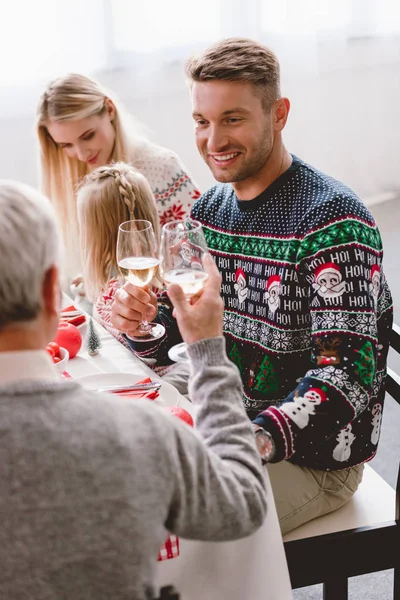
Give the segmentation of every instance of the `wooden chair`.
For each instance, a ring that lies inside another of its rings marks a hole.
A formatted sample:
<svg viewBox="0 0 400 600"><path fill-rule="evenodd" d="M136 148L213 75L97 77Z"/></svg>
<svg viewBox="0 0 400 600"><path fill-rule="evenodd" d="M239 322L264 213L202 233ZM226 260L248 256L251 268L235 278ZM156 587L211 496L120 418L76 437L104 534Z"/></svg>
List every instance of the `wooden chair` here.
<svg viewBox="0 0 400 600"><path fill-rule="evenodd" d="M286 556L293 589L323 583L323 600L348 600L348 578L355 576L388 569L394 569L394 600L400 600L400 465L398 475L396 490L392 489L370 466L366 465L362 482L351 500L343 507L332 513L309 522L286 535L284 541ZM400 406L400 376L389 369L386 384L386 391ZM400 355L400 328L394 324L391 339L391 347Z"/></svg>

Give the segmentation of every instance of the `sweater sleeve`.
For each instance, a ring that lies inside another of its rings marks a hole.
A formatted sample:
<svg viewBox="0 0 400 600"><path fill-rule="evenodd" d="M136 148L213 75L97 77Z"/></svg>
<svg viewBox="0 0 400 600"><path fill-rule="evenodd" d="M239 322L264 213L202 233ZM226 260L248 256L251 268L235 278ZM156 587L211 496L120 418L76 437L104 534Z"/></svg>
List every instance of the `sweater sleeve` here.
<svg viewBox="0 0 400 600"><path fill-rule="evenodd" d="M116 329L111 322L111 312L115 294L122 284L116 279L112 279L100 295L95 300L93 307L93 316L103 327L121 343L131 350L142 359L150 359L150 366L155 367L168 365L172 363L168 356L168 349L175 344L183 342L175 319L172 314L173 309L170 301L166 293L160 293L158 300L158 315L153 321L162 324L165 328L166 332L164 336L158 340L154 340L147 342L135 342Z"/></svg>
<svg viewBox="0 0 400 600"><path fill-rule="evenodd" d="M178 156L173 152L169 152L168 159L164 162L162 175L163 187L154 191L155 198L160 219L161 226L168 222L175 220L181 220L188 217L193 203L200 195L197 187Z"/></svg>
<svg viewBox="0 0 400 600"><path fill-rule="evenodd" d="M188 347L192 374L190 389L191 398L196 406L196 433L179 421L174 426L174 444L166 449L171 465L170 477L174 482L169 513L166 523L167 529L179 535L193 539L214 540L232 540L249 534L262 524L266 511L266 488L260 460L257 453L252 427L246 415L241 396L241 381L237 368L226 358L224 337L200 341Z"/></svg>
<svg viewBox="0 0 400 600"><path fill-rule="evenodd" d="M382 242L375 223L348 216L328 224L316 225L303 237L299 246L296 268L299 276L308 292L308 307L311 325L311 369L306 372L296 387L279 406L269 408L258 415L254 421L269 431L274 439L277 448L273 462L309 453L314 444L320 444L335 437L342 430L351 436L351 423L369 406L375 386L380 387L384 373L391 319L385 319L387 284L381 271L382 257ZM313 215L307 215L311 223Z"/></svg>
<svg viewBox="0 0 400 600"><path fill-rule="evenodd" d="M182 338L178 328L176 320L173 316L173 308L167 294L164 292L158 296L158 313L153 322L162 324L165 328L165 335L159 339L146 342L136 342L124 336L125 342L136 355L143 359L153 361L150 363L152 368L164 366L172 364L168 356L168 350L174 345L182 342Z"/></svg>

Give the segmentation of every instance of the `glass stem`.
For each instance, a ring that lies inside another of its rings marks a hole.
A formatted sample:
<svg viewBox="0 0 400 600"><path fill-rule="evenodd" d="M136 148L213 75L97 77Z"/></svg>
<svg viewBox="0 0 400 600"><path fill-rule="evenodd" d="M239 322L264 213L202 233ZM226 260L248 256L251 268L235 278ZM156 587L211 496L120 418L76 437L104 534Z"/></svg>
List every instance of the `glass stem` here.
<svg viewBox="0 0 400 600"><path fill-rule="evenodd" d="M143 319L140 326L139 330L145 332L143 331L148 331L152 328L149 325L148 321L145 319Z"/></svg>

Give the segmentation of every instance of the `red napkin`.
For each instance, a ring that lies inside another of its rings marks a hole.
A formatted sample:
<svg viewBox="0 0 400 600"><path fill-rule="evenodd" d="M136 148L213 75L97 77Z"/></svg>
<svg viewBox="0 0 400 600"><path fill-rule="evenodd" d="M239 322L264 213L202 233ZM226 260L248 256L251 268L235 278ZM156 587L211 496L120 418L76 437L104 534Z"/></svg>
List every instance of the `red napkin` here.
<svg viewBox="0 0 400 600"><path fill-rule="evenodd" d="M163 561L171 559L177 557L180 553L179 543L179 539L176 535L171 534L167 539L164 544L160 547L158 557L158 561Z"/></svg>
<svg viewBox="0 0 400 600"><path fill-rule="evenodd" d="M84 314L78 309L73 305L71 305L67 307L64 307L61 311L60 317L60 321L65 322L67 322L76 326L78 326L85 322L86 318ZM77 316L69 317L63 316L63 313L77 311L81 314L75 315Z"/></svg>
<svg viewBox="0 0 400 600"><path fill-rule="evenodd" d="M117 392L113 392L113 394L126 398L138 399L141 398L146 398L150 400L155 400L159 395L158 390L140 391L142 390L133 391L129 391ZM152 380L148 377L137 382L135 382L139 384L144 383L150 383Z"/></svg>

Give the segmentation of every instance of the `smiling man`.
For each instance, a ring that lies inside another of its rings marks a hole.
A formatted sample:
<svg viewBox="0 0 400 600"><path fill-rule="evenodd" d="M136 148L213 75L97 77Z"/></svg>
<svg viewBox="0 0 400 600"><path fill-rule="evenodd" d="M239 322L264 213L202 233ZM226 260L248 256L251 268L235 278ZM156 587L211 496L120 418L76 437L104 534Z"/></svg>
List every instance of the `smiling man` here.
<svg viewBox="0 0 400 600"><path fill-rule="evenodd" d="M240 370L243 384L243 400L249 417L253 419L258 446L264 460L270 462L269 471L283 534L310 520L339 508L352 497L362 478L363 464L375 455L379 438L374 432L374 413L383 409L386 363L392 319L392 299L382 268L383 251L379 232L369 211L349 188L287 152L281 136L290 111L290 101L281 95L279 59L267 48L249 39L235 38L221 41L187 63L197 147L218 182L193 205L192 217L202 222L209 248L222 275L222 295L224 299L224 332L229 356ZM113 309L115 326L127 333L132 327L128 293L117 295ZM174 325L160 313L157 318L167 326L167 337L153 350L146 348L146 356L161 359L160 349L176 342ZM146 308L149 318L156 318L156 305Z"/></svg>
<svg viewBox="0 0 400 600"><path fill-rule="evenodd" d="M375 455L378 439L373 434L373 411L383 406L386 363L392 317L392 300L382 269L382 242L372 216L356 195L341 183L311 167L287 151L281 137L291 108L289 100L281 95L279 61L269 49L251 40L234 38L217 43L187 63L197 147L218 183L199 199L192 209L192 216L203 223L208 244L222 275L222 294L225 302L224 332L230 357L240 370L244 387L243 398L249 417L253 418L260 451L266 461L271 462L269 469L283 534L315 517L336 509L350 499L362 479L363 463ZM335 361L325 358L331 344L335 344ZM239 296L239 288L247 290L244 299Z"/></svg>

